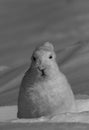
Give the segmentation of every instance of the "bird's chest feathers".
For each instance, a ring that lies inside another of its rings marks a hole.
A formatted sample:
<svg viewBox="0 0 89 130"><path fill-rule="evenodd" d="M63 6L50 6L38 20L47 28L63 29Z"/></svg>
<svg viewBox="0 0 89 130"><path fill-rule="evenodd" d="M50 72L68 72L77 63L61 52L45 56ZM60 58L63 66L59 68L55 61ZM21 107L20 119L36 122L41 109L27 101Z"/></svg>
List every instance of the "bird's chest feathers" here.
<svg viewBox="0 0 89 130"><path fill-rule="evenodd" d="M38 100L42 102L45 102L43 101L53 103L53 101L55 105L55 99L57 104L57 100L59 100L60 94L60 92L61 94L63 90L61 89L60 88L61 83L60 85L58 79L55 80L57 81L51 80L44 82L42 82L34 84L34 87L30 88L29 89L29 93L32 100L34 100L34 102Z"/></svg>

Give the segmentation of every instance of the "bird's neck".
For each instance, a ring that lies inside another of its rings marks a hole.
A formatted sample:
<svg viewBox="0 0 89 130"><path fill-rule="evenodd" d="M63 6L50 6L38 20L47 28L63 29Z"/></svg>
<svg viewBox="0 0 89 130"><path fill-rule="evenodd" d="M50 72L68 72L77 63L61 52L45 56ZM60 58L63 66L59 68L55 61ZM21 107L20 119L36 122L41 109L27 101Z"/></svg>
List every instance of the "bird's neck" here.
<svg viewBox="0 0 89 130"><path fill-rule="evenodd" d="M53 78L53 80L57 78L58 77L60 77L61 78L63 74L59 69L59 68L56 62L53 62L55 63L51 63L53 64L49 66L44 70L44 74L41 73L43 72L38 71L37 68L36 68L32 65L30 69L30 73L34 75L34 79L36 76L36 78L40 78L45 79L45 78L50 79L52 80Z"/></svg>
<svg viewBox="0 0 89 130"><path fill-rule="evenodd" d="M60 76L60 78L62 74L63 75L61 71L59 69L58 65L55 63L49 67L46 71L46 75L51 79L55 79Z"/></svg>

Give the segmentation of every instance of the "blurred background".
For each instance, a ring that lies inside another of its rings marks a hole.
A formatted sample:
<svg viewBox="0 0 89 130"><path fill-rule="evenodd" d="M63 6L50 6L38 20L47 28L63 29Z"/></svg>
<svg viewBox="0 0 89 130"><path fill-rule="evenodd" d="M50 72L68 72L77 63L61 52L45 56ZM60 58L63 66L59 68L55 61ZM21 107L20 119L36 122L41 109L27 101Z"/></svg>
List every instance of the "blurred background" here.
<svg viewBox="0 0 89 130"><path fill-rule="evenodd" d="M72 87L74 94L78 95L77 99L82 93L83 97L88 97L89 93L89 37L89 0L0 0L0 106L4 105L8 105L17 104L17 100L20 83L24 73L28 68L30 65L30 59L32 52L37 45L38 44L43 43L46 41L52 42L55 47L55 49L57 56L57 61L60 69L67 77Z"/></svg>

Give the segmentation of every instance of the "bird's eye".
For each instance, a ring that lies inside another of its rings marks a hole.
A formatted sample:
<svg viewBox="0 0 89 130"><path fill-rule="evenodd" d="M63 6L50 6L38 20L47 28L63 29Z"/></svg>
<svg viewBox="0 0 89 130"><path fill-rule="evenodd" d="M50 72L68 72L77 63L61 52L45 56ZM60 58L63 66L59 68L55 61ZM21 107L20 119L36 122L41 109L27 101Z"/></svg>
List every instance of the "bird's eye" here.
<svg viewBox="0 0 89 130"><path fill-rule="evenodd" d="M49 59L52 59L53 58L51 54L49 57Z"/></svg>
<svg viewBox="0 0 89 130"><path fill-rule="evenodd" d="M33 56L33 61L36 61L36 57Z"/></svg>

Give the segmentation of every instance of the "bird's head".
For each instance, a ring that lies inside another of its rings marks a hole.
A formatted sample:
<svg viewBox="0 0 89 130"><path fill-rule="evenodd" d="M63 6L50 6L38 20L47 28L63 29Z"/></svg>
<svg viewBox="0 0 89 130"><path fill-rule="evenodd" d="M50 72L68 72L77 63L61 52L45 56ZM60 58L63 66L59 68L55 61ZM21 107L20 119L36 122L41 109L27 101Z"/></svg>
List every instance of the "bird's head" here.
<svg viewBox="0 0 89 130"><path fill-rule="evenodd" d="M32 63L34 66L35 67L40 71L44 71L43 72L46 70L51 69L51 67L52 67L54 63L56 58L56 54L55 54L53 45L51 43L47 42L37 47L34 51L32 57Z"/></svg>

